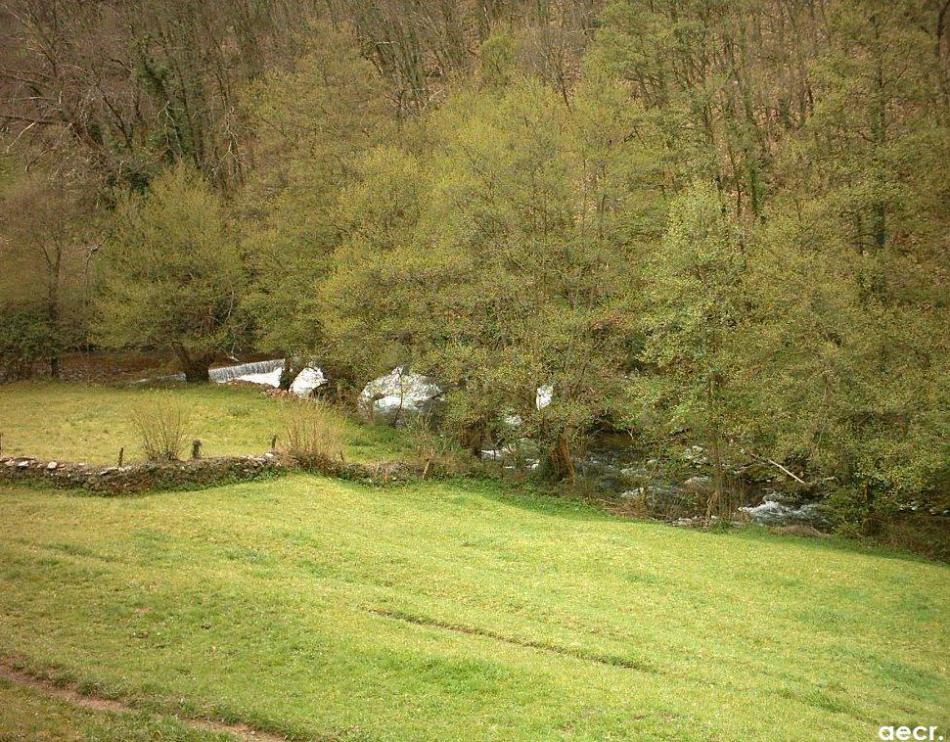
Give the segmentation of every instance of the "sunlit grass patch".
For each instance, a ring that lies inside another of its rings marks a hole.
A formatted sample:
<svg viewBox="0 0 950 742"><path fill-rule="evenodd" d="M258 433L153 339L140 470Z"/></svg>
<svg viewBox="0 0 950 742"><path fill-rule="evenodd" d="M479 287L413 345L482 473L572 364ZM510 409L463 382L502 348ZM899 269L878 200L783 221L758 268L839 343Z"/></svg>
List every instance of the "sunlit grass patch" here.
<svg viewBox="0 0 950 742"><path fill-rule="evenodd" d="M157 393L188 413L183 435L188 445L194 439L202 440L201 456L259 454L269 449L276 434L279 448L285 444L285 425L281 403L253 389L212 385L183 385L159 391L144 388L43 382L20 382L0 386L0 444L3 455L23 455L96 464L115 464L123 447L125 462L143 460L144 454L133 417L136 410L155 402ZM325 413L338 431L347 460L366 461L400 458L409 450L399 431L378 426L363 426L330 409Z"/></svg>

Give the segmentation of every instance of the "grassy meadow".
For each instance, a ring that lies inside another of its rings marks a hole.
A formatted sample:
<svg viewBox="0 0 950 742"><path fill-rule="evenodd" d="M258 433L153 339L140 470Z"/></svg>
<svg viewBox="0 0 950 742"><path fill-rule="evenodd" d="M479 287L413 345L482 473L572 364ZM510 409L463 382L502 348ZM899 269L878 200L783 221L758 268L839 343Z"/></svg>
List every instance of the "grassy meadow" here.
<svg viewBox="0 0 950 742"><path fill-rule="evenodd" d="M0 497L0 654L23 665L150 711L239 720L295 738L392 739L773 739L777 729L790 739L869 739L879 723L917 720L946 725L949 691L950 577L947 567L792 538L693 532L656 524L625 522L548 497L507 494L494 484L444 483L378 490L302 475L197 492L106 499L8 488Z"/></svg>
<svg viewBox="0 0 950 742"><path fill-rule="evenodd" d="M202 440L202 456L259 454L269 449L272 438L276 433L279 447L284 437L283 404L256 389L238 386L200 385L181 385L162 390L135 386L85 385L53 382L18 382L0 386L0 430L3 454L99 464L115 464L120 447L125 447L125 462L142 460L138 436L132 418L142 406L157 398L170 398L187 412L187 443L196 438ZM365 462L399 457L404 448L395 430L381 426L362 425L338 415L347 459Z"/></svg>
<svg viewBox="0 0 950 742"><path fill-rule="evenodd" d="M183 726L187 717L239 722L292 739L403 740L675 739L680 740L875 739L879 724L950 724L950 568L840 541L772 536L752 528L716 534L615 518L586 505L493 481L458 480L379 488L295 473L278 479L201 490L110 498L0 485L0 662L130 706L126 714L84 710L0 680L0 739L215 739L217 735ZM142 391L32 384L2 387L0 395L4 432L25 454L102 461L125 435L124 410ZM181 389L212 448L230 452L260 450L273 427L275 402L242 389ZM393 434L348 423L348 448L370 457L399 451Z"/></svg>

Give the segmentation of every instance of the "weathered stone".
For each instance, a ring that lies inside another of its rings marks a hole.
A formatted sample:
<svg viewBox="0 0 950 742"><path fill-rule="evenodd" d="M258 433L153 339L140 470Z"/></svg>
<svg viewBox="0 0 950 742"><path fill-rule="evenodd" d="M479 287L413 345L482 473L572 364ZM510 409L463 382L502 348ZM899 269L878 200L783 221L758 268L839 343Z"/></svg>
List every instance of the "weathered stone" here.
<svg viewBox="0 0 950 742"><path fill-rule="evenodd" d="M712 487L712 479L708 476L698 475L689 478L684 483L684 487L689 490L695 492L708 492Z"/></svg>
<svg viewBox="0 0 950 742"><path fill-rule="evenodd" d="M407 415L431 414L435 411L444 391L431 379L425 376L409 372L402 367L397 367L391 372L368 383L359 395L359 405L364 414L373 419L381 419L393 425L401 424Z"/></svg>
<svg viewBox="0 0 950 742"><path fill-rule="evenodd" d="M245 457L226 457L188 462L145 463L120 467L88 467L83 463L50 462L1 458L0 479L17 480L38 479L57 487L73 487L111 494L192 486L205 486L222 482L256 477L263 471L276 470L281 467L281 462L277 460L255 463L251 467L245 464Z"/></svg>
<svg viewBox="0 0 950 742"><path fill-rule="evenodd" d="M774 500L768 500L755 507L740 507L739 511L745 513L753 522L763 525L773 526L796 525L808 525L816 527L826 523L816 503L808 503L795 507L782 504Z"/></svg>
<svg viewBox="0 0 950 742"><path fill-rule="evenodd" d="M306 367L296 376L291 385L290 390L293 394L302 397L307 397L312 396L313 392L319 387L325 384L327 380L321 369L314 367Z"/></svg>
<svg viewBox="0 0 950 742"><path fill-rule="evenodd" d="M536 409L540 410L550 405L553 398L554 389L553 385L541 385L536 391L536 396L535 403Z"/></svg>

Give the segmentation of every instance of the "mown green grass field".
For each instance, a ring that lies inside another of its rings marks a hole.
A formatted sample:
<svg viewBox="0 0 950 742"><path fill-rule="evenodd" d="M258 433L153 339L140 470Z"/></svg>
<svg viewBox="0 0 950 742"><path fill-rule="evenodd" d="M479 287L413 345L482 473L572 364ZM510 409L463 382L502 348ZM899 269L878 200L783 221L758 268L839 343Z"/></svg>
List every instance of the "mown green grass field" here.
<svg viewBox="0 0 950 742"><path fill-rule="evenodd" d="M296 473L282 478L202 490L107 498L0 485L0 658L4 664L127 704L134 712L120 716L78 709L0 680L0 739L202 739L214 735L186 728L178 719L201 718L240 722L293 739L427 740L652 739L701 740L872 740L881 724L927 724L950 730L950 568L839 541L774 536L755 530L712 533L619 519L574 501L492 481L456 480L380 488ZM252 403L242 390L216 390L223 405ZM56 454L55 435L47 437L42 455ZM17 407L0 388L3 411Z"/></svg>
<svg viewBox="0 0 950 742"><path fill-rule="evenodd" d="M125 448L125 461L132 462L142 458L133 420L139 409L157 398L174 400L188 415L188 444L193 439L201 439L203 456L259 454L269 449L273 435L278 435L278 446L283 442L282 404L257 389L238 386L200 385L176 385L161 390L139 386L87 385L50 382L18 382L0 386L0 430L3 455L87 462L91 464L115 464L120 448ZM345 453L352 460L365 462L400 457L406 448L394 430L381 426L361 425L340 415L339 424L344 435Z"/></svg>

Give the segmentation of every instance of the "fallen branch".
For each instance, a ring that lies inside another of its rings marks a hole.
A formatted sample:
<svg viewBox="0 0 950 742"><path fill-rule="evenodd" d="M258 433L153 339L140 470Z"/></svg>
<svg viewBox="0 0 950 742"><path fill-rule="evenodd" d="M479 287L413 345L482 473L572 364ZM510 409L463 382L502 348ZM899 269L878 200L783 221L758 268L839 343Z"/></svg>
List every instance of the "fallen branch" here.
<svg viewBox="0 0 950 742"><path fill-rule="evenodd" d="M751 456L757 460L766 462L772 465L797 482L805 486L810 486L809 483L802 479L780 463L770 458L757 455L757 454L740 449L741 452Z"/></svg>

